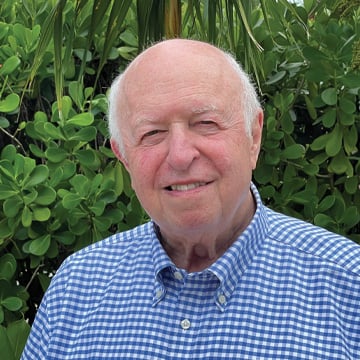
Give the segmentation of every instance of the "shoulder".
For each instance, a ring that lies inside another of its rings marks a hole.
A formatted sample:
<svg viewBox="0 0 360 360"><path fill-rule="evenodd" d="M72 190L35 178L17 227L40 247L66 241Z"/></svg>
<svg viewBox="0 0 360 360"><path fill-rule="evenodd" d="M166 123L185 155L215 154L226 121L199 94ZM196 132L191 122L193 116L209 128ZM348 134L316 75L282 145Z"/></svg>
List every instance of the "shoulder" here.
<svg viewBox="0 0 360 360"><path fill-rule="evenodd" d="M360 246L349 239L314 225L298 219L278 213L266 207L269 226L268 237L270 240L282 243L283 245L291 248L295 251L303 253L315 259L335 266L360 278Z"/></svg>
<svg viewBox="0 0 360 360"><path fill-rule="evenodd" d="M63 262L56 274L54 279L58 282L68 282L70 277L72 278L89 277L90 274L95 278L99 277L104 278L123 266L124 267L134 266L139 263L148 261L151 250L152 239L154 235L152 223L150 222L127 231L115 234L105 239L95 243L80 250L71 255Z"/></svg>

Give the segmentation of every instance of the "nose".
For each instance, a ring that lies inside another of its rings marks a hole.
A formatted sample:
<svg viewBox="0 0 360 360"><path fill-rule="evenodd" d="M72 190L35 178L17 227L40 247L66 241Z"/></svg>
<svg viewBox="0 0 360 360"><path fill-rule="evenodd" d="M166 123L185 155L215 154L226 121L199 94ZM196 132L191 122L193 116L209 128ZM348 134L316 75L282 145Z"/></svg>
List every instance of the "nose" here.
<svg viewBox="0 0 360 360"><path fill-rule="evenodd" d="M196 141L196 135L192 133L189 129L177 128L170 131L170 135L168 139L168 147L167 162L171 168L177 171L184 171L188 169L194 161L196 159L200 156Z"/></svg>

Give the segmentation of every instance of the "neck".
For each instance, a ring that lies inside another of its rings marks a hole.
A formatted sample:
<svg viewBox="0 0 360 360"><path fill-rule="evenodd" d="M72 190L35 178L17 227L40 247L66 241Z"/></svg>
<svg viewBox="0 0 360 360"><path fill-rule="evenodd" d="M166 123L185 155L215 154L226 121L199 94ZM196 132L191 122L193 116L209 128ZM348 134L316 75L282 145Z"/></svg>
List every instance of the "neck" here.
<svg viewBox="0 0 360 360"><path fill-rule="evenodd" d="M245 218L241 221L237 221L221 228L217 226L206 231L190 231L186 233L182 229L180 234L171 233L170 235L157 225L155 226L158 237L165 251L177 267L187 270L189 272L197 272L206 269L225 253L228 248L235 242L238 237L246 228L252 219L256 209L256 205L254 200L251 196L251 202Z"/></svg>

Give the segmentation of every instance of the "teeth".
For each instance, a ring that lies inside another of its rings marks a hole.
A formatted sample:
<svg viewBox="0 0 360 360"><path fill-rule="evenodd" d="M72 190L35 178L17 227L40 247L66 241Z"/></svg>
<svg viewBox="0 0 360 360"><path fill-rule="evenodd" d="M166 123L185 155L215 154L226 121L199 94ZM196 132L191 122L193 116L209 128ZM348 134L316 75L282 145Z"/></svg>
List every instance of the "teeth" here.
<svg viewBox="0 0 360 360"><path fill-rule="evenodd" d="M169 188L174 191L185 191L194 189L198 187L203 186L207 183L204 182L199 182L195 183L182 185L173 185Z"/></svg>

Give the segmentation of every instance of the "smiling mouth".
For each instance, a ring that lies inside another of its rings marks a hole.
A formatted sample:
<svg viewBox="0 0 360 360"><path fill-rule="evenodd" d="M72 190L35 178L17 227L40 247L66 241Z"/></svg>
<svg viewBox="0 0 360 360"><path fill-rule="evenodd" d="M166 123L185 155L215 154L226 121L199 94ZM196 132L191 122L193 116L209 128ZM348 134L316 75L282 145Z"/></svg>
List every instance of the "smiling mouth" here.
<svg viewBox="0 0 360 360"><path fill-rule="evenodd" d="M177 184L166 187L166 190L171 191L186 191L195 189L199 187L207 185L207 183L205 182L195 182L197 183L185 184Z"/></svg>

